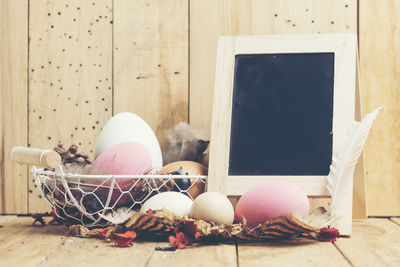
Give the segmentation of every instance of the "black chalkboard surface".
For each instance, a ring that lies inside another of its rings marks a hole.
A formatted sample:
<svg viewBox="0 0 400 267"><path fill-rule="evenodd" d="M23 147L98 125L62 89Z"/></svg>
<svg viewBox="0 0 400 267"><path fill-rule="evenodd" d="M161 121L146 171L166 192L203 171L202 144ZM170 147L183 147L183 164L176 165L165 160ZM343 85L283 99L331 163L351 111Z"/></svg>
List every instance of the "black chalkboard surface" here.
<svg viewBox="0 0 400 267"><path fill-rule="evenodd" d="M332 157L332 137L334 70L334 53L293 53L289 54L266 54L236 55L235 60L229 164L228 175L328 175Z"/></svg>

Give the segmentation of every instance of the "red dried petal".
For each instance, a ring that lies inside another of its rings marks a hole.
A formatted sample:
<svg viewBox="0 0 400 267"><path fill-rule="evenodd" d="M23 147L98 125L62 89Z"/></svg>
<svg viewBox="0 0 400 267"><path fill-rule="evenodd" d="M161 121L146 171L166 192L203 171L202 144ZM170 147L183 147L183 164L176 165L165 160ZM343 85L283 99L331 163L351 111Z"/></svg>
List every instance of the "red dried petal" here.
<svg viewBox="0 0 400 267"><path fill-rule="evenodd" d="M154 215L154 211L152 209L148 209L146 212L147 215Z"/></svg>
<svg viewBox="0 0 400 267"><path fill-rule="evenodd" d="M338 240L337 239L340 235L339 231L335 228L322 228L319 233L318 236L318 241L326 242L330 242Z"/></svg>
<svg viewBox="0 0 400 267"><path fill-rule="evenodd" d="M197 239L200 238L201 234L200 232L196 232L194 236L196 240Z"/></svg>
<svg viewBox="0 0 400 267"><path fill-rule="evenodd" d="M177 232L174 238L174 236L169 236L169 242L175 247L179 249L183 249L187 247L189 245L193 243L193 239L187 237L184 233L180 232Z"/></svg>
<svg viewBox="0 0 400 267"><path fill-rule="evenodd" d="M136 232L132 231L127 231L124 233L114 233L113 236L119 238L132 239L132 240L136 238Z"/></svg>
<svg viewBox="0 0 400 267"><path fill-rule="evenodd" d="M115 242L115 246L120 247L125 247L132 246L132 240L128 239L116 239Z"/></svg>
<svg viewBox="0 0 400 267"><path fill-rule="evenodd" d="M133 231L128 231L124 233L114 233L113 236L115 239L115 245L119 247L125 247L130 246L132 245L132 241L136 238L136 233Z"/></svg>
<svg viewBox="0 0 400 267"><path fill-rule="evenodd" d="M109 227L102 229L102 230L99 235L99 237L104 238L105 238L107 233L110 229L110 227Z"/></svg>

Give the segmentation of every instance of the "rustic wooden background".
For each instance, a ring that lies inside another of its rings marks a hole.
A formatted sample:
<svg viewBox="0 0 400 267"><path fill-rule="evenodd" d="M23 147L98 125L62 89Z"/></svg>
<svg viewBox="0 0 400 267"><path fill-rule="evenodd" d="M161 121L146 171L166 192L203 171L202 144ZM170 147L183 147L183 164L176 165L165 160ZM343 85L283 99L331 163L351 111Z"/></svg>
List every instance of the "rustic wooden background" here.
<svg viewBox="0 0 400 267"><path fill-rule="evenodd" d="M387 107L375 124L366 147L367 199L369 214L379 216L400 215L400 80L400 0L375 1L367 0L130 0L0 0L1 31L0 44L1 87L0 154L0 213L24 213L48 210L47 204L41 199L27 167L11 163L8 158L10 148L17 145L45 148L53 148L59 141L67 145L75 143L84 151L92 152L96 138L102 126L113 114L123 111L130 111L139 115L149 123L163 144L166 129L181 121L187 121L207 139L210 129L217 40L219 35L278 34L289 33L358 33L360 49L362 110L365 114L383 103Z"/></svg>

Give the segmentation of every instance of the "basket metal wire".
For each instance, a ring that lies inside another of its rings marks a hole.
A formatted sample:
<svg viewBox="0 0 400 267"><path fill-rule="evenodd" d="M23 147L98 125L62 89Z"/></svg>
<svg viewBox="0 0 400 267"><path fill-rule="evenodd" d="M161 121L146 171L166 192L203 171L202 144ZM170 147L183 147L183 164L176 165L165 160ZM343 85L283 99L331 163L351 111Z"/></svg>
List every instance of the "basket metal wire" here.
<svg viewBox="0 0 400 267"><path fill-rule="evenodd" d="M185 194L192 199L194 198L190 193L190 189L198 183L206 184L207 176L199 175L88 175L69 173L65 173L61 166L53 171L45 170L34 166L31 170L35 177L35 181L43 196L50 205L55 215L62 220L67 221L73 224L81 224L87 227L104 227L112 224L105 219L107 214L114 212L120 208L125 208L139 210L143 203L152 196L158 193L172 190ZM182 183L176 182L178 179L189 179L189 186L182 186Z"/></svg>

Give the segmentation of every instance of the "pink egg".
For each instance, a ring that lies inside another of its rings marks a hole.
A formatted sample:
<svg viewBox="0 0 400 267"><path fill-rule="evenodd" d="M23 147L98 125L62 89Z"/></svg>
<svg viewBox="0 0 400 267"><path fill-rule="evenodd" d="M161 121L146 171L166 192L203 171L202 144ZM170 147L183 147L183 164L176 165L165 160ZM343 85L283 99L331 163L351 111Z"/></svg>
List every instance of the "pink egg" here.
<svg viewBox="0 0 400 267"><path fill-rule="evenodd" d="M291 213L295 213L303 217L307 216L309 212L309 202L307 196L303 190L293 183L282 181L269 181L258 185L246 192L239 200L236 206L235 213L235 220L241 222L243 217L247 220L247 224L253 226L276 217Z"/></svg>
<svg viewBox="0 0 400 267"><path fill-rule="evenodd" d="M152 159L150 154L147 148L143 145L139 143L135 142L126 142L115 145L108 149L98 156L94 163L95 167L99 168L106 174L120 175L141 174L147 174L151 172L152 164Z"/></svg>
<svg viewBox="0 0 400 267"><path fill-rule="evenodd" d="M151 174L152 168L152 158L150 153L144 145L136 142L125 142L113 146L106 150L98 156L93 165L104 172L104 174L121 175L142 175ZM117 207L124 206L129 206L133 204L134 200L139 201L146 195L146 184L144 180L138 182L136 178L116 178L117 187L115 184L111 197L111 201L109 205ZM95 192L97 196L104 204L109 194L109 189L102 187ZM111 185L111 180L102 183L103 186L107 187ZM127 192L124 195L123 192Z"/></svg>

